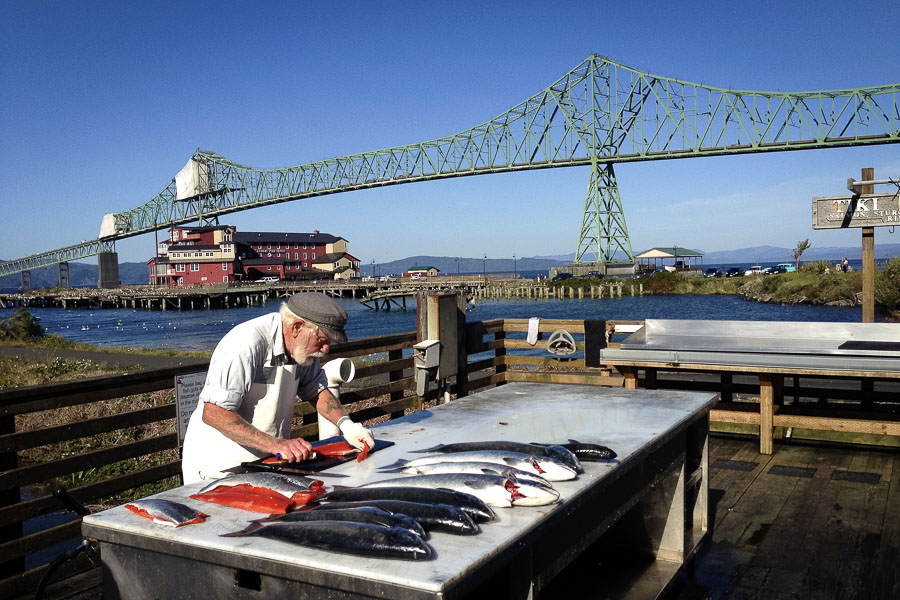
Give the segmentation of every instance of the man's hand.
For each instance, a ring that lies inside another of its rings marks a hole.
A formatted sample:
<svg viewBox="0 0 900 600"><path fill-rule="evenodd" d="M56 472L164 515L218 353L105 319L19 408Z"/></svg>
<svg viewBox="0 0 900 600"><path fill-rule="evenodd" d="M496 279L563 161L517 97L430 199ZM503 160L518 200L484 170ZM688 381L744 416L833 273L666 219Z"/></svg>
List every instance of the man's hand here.
<svg viewBox="0 0 900 600"><path fill-rule="evenodd" d="M280 458L288 462L297 462L305 460L311 456L313 452L311 444L305 440L300 438L294 439L278 439L274 445L272 451L272 455L280 455Z"/></svg>
<svg viewBox="0 0 900 600"><path fill-rule="evenodd" d="M348 418L339 421L339 428L346 441L352 446L358 450L362 451L366 445L370 450L374 445L374 439L370 432L360 424L352 421Z"/></svg>

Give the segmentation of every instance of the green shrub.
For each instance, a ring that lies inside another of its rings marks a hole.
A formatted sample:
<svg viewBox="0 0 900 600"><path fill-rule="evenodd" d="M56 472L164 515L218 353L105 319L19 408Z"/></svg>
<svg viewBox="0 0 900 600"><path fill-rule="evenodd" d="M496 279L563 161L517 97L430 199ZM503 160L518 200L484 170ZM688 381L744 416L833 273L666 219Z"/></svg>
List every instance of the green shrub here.
<svg viewBox="0 0 900 600"><path fill-rule="evenodd" d="M875 302L880 305L890 309L900 308L900 257L891 257L885 261L884 268L876 272L875 291Z"/></svg>
<svg viewBox="0 0 900 600"><path fill-rule="evenodd" d="M6 319L0 320L0 339L6 340L23 341L34 341L44 337L44 332L39 322L39 319L30 314L26 309L20 308L12 315Z"/></svg>

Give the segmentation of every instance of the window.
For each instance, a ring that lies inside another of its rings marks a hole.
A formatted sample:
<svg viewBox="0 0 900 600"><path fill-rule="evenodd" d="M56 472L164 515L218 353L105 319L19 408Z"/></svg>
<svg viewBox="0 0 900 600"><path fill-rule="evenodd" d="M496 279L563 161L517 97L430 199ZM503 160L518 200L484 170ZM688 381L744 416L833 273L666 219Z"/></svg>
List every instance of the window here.
<svg viewBox="0 0 900 600"><path fill-rule="evenodd" d="M307 245L305 242L303 245L304 250L305 249L307 249Z"/></svg>
<svg viewBox="0 0 900 600"><path fill-rule="evenodd" d="M294 254L294 259L297 260L299 259L299 254L300 253L296 252Z"/></svg>
<svg viewBox="0 0 900 600"><path fill-rule="evenodd" d="M313 261L314 260L316 259L316 254L317 253L313 252L311 257Z"/></svg>
<svg viewBox="0 0 900 600"><path fill-rule="evenodd" d="M271 247L271 243L267 243L267 249L271 249L272 245Z"/></svg>
<svg viewBox="0 0 900 600"><path fill-rule="evenodd" d="M271 271L272 269L272 267L271 266L267 266L267 271Z"/></svg>
<svg viewBox="0 0 900 600"><path fill-rule="evenodd" d="M194 272L199 272L200 268L200 267L199 263L191 263L190 268L191 271Z"/></svg>
<svg viewBox="0 0 900 600"><path fill-rule="evenodd" d="M228 270L228 263L225 262L221 263L222 269L222 270L227 272Z"/></svg>
<svg viewBox="0 0 900 600"><path fill-rule="evenodd" d="M229 281L229 279L227 275L223 276L222 280L224 283L228 283Z"/></svg>
<svg viewBox="0 0 900 600"><path fill-rule="evenodd" d="M225 253L229 253L229 255L232 251L232 245L230 244L226 244L222 246L222 251Z"/></svg>
<svg viewBox="0 0 900 600"><path fill-rule="evenodd" d="M207 251L205 254L206 257L213 257L214 255L214 253L210 251Z"/></svg>
<svg viewBox="0 0 900 600"><path fill-rule="evenodd" d="M185 265L182 263L176 265L176 272L184 272L185 270Z"/></svg>
<svg viewBox="0 0 900 600"><path fill-rule="evenodd" d="M202 257L203 252L195 252L194 255L196 257Z"/></svg>

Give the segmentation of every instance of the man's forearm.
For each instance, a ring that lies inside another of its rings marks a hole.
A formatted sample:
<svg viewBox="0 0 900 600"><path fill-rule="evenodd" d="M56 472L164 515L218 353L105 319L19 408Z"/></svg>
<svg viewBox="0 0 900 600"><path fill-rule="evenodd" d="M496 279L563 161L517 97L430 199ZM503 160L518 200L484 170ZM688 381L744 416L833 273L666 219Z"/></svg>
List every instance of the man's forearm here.
<svg viewBox="0 0 900 600"><path fill-rule="evenodd" d="M333 423L337 424L337 420L346 415L340 402L330 391L326 389L321 392L313 403L318 413Z"/></svg>
<svg viewBox="0 0 900 600"><path fill-rule="evenodd" d="M231 440L243 446L249 447L267 453L274 453L273 449L279 440L257 429L235 412L218 406L214 404L204 403L203 421L216 429Z"/></svg>

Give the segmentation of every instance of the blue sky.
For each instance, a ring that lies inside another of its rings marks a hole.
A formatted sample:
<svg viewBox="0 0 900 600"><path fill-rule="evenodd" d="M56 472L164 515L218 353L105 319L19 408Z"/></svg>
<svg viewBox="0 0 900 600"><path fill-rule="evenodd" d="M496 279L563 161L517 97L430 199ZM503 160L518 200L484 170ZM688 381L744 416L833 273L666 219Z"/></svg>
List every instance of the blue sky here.
<svg viewBox="0 0 900 600"><path fill-rule="evenodd" d="M0 199L0 259L13 259L98 237L102 214L132 209L158 194L198 147L257 168L285 167L337 156L429 140L483 123L544 88L594 52L646 72L719 87L786 92L859 87L900 82L900 51L887 24L900 22L900 2L771 2L409 2L60 2L9 0L0 3ZM222 220L245 231L325 231L348 238L351 252L365 263L422 255L504 258L571 253L575 250L590 170L580 167L462 178L340 194L237 213ZM860 245L860 231L812 231L811 197L843 194L845 180L872 166L878 178L900 176L900 145L709 158L617 165L616 172L633 250L675 245L710 251L765 245L792 247L807 237L814 247ZM117 242L120 261L144 261L155 253L153 234ZM884 228L877 229L876 244L900 242Z"/></svg>

